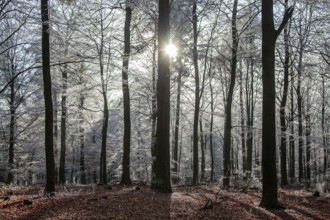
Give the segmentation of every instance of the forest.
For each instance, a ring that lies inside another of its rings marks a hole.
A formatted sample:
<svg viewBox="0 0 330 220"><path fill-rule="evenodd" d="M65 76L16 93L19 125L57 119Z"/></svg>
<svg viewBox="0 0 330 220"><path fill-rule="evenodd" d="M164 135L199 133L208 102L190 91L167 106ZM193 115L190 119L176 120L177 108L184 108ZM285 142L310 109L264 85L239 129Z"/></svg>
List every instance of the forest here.
<svg viewBox="0 0 330 220"><path fill-rule="evenodd" d="M38 1L16 0L0 0L0 219L206 219L328 219L330 199L330 73L330 3L326 0L96 0L42 0ZM162 210L156 214L151 210Z"/></svg>

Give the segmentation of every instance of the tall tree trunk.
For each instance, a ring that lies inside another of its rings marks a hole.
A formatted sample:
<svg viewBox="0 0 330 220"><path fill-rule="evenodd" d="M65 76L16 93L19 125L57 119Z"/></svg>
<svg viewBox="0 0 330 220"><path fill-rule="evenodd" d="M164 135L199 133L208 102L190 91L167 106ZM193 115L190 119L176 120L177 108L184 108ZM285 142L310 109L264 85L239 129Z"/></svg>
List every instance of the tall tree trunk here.
<svg viewBox="0 0 330 220"><path fill-rule="evenodd" d="M232 19L232 45L231 56L230 81L229 90L227 96L225 110L225 119L224 134L223 157L223 177L224 175L223 184L224 187L229 187L230 183L231 169L231 159L230 161L231 155L230 156L231 148L231 140L232 118L231 112L232 110L232 105L235 83L236 77L237 59L238 39L237 27L236 26L237 6L238 0L234 0L233 6Z"/></svg>
<svg viewBox="0 0 330 220"><path fill-rule="evenodd" d="M159 0L159 8L158 31L158 69L157 92L157 120L156 141L155 152L156 156L155 165L155 171L156 177L152 187L157 190L164 193L171 193L172 191L171 185L170 168L170 145L169 141L170 123L170 57L161 49L166 47L169 42L169 38L170 26L169 21L170 7L169 0Z"/></svg>
<svg viewBox="0 0 330 220"><path fill-rule="evenodd" d="M58 184L59 180L59 164L55 162L58 161L59 161L58 158L59 149L58 148L58 123L57 119L58 111L57 105L58 106L57 102L58 102L57 96L57 92L55 90L53 95L54 99L54 104L55 102L53 109L54 107L54 114L53 118L54 120L53 122L54 132L53 136L54 140L54 150L55 172L54 176L55 180L55 184Z"/></svg>
<svg viewBox="0 0 330 220"><path fill-rule="evenodd" d="M306 123L305 133L306 141L306 174L307 186L310 186L311 180L311 136L310 138L311 132L311 126L310 111L311 105L310 107L309 88L307 88L306 101L305 124Z"/></svg>
<svg viewBox="0 0 330 220"><path fill-rule="evenodd" d="M242 154L242 158L243 178L246 179L247 175L246 177L247 166L246 168L247 163L246 158L246 133L245 120L244 109L243 98L244 100L243 93L243 73L241 69L239 72L240 73L240 77L239 86L240 86L239 90L239 94L240 100L239 99L240 104L241 122L241 142Z"/></svg>
<svg viewBox="0 0 330 220"><path fill-rule="evenodd" d="M131 184L130 173L130 148L131 130L130 107L130 98L128 78L128 73L130 53L130 27L132 14L132 10L130 6L130 2L131 1L127 0L126 5L126 10L125 8L126 14L124 32L124 52L123 59L122 82L123 97L124 111L124 126L123 149L123 154L122 169L123 167L122 175L121 184Z"/></svg>
<svg viewBox="0 0 330 220"><path fill-rule="evenodd" d="M254 61L252 56L251 56L248 61L248 67L250 66L250 74L247 70L246 81L246 108L247 122L246 120L247 130L246 144L247 148L246 163L247 176L249 177L252 173L252 167L253 147L253 136L254 116L254 65ZM252 38L250 43L252 44Z"/></svg>
<svg viewBox="0 0 330 220"><path fill-rule="evenodd" d="M285 27L284 30L284 44L285 48L284 69L284 73L283 80L284 82L282 98L280 104L280 121L281 129L280 150L280 155L281 161L280 159L281 175L281 186L285 186L288 184L287 173L287 135L286 114L285 110L287 101L288 94L289 78L289 63L290 59L289 42L289 32L287 27ZM285 9L287 9L288 5L288 0L286 0L285 3Z"/></svg>
<svg viewBox="0 0 330 220"><path fill-rule="evenodd" d="M299 50L299 60L297 74L298 72L297 85L296 91L297 95L298 115L298 162L299 172L298 174L299 182L303 181L304 176L303 161L303 138L302 111L302 105L303 99L302 101L301 87L301 83L302 65L302 61L303 51L301 47Z"/></svg>
<svg viewBox="0 0 330 220"><path fill-rule="evenodd" d="M201 118L199 119L200 125L200 138L201 154L201 179L202 181L205 180L205 151L206 139L204 139L204 134L203 127L202 123L203 123Z"/></svg>
<svg viewBox="0 0 330 220"><path fill-rule="evenodd" d="M198 36L197 24L198 20L197 15L197 0L194 0L193 3L192 17L193 27L193 60L195 76L195 106L194 111L193 132L193 185L199 184L198 183L198 175L199 171L198 167L199 163L198 158L198 129L200 105L200 92L199 79L198 58L197 46Z"/></svg>
<svg viewBox="0 0 330 220"><path fill-rule="evenodd" d="M62 72L62 92L61 111L61 142L60 157L59 176L59 183L63 185L66 181L65 176L65 167L66 147L66 135L67 111L67 82L67 65L65 65L64 69Z"/></svg>
<svg viewBox="0 0 330 220"><path fill-rule="evenodd" d="M323 160L323 164L324 180L326 179L327 167L327 136L326 131L325 114L325 107L326 103L325 90L325 78L322 74L322 107L321 114L322 112L321 121L322 135L323 153L324 153Z"/></svg>
<svg viewBox="0 0 330 220"><path fill-rule="evenodd" d="M182 70L181 66L180 67L180 68L178 72L177 83L177 93L176 102L175 119L175 123L174 140L174 144L172 152L172 158L174 162L173 168L172 172L173 171L176 176L177 177L173 178L173 184L176 184L178 181L178 176L179 178L178 171L178 166L179 160L178 160L179 140L179 136L180 118L180 114L181 108L180 110L181 102L181 94L182 74ZM180 65L181 65L181 63L181 59L179 58Z"/></svg>
<svg viewBox="0 0 330 220"><path fill-rule="evenodd" d="M213 76L212 75L212 71L210 66L210 74L209 72L210 77L209 81L210 93L210 99L211 97L210 104L210 111L211 109L210 122L209 138L210 152L211 166L210 181L213 182L214 180L214 155L213 138L213 132L214 114L214 98L212 80Z"/></svg>
<svg viewBox="0 0 330 220"><path fill-rule="evenodd" d="M10 85L10 101L9 99L10 107L10 116L9 139L9 143L8 164L9 170L6 182L6 184L11 184L13 180L13 174L12 169L14 169L14 155L15 137L16 116L16 112L15 93L15 80L12 80L11 84ZM12 78L15 76L15 67L13 63L11 64L11 68L10 70Z"/></svg>
<svg viewBox="0 0 330 220"><path fill-rule="evenodd" d="M41 0L41 9L42 31L42 56L43 68L42 66L43 74L44 93L45 111L45 144L46 166L46 181L45 192L47 193L54 192L55 190L54 167L55 169L54 162L53 137L53 114L52 91L52 85L50 71L50 54L49 35L50 31L48 9L48 0Z"/></svg>
<svg viewBox="0 0 330 220"><path fill-rule="evenodd" d="M80 95L79 115L80 122L79 124L80 142L80 183L82 184L86 184L86 180L85 161L85 144L84 125L83 112L84 102L85 98L83 94Z"/></svg>
<svg viewBox="0 0 330 220"><path fill-rule="evenodd" d="M108 124L109 116L108 102L107 93L107 86L104 74L103 57L104 37L103 18L101 15L101 42L99 48L98 54L99 58L100 74L102 90L103 104L103 121L101 134L102 136L101 146L100 165L100 184L107 184L107 164L106 160L107 154L106 155L107 137Z"/></svg>
<svg viewBox="0 0 330 220"><path fill-rule="evenodd" d="M285 12L283 20L278 30L275 31L273 13L273 0L262 0L262 73L263 95L262 126L262 188L263 188L260 206L267 208L279 208L280 206L278 202L277 187L276 155L276 136L275 103L275 46L276 40L279 35L292 15L294 9L290 8Z"/></svg>
<svg viewBox="0 0 330 220"><path fill-rule="evenodd" d="M289 139L290 147L290 176L291 182L295 181L295 141L294 134L295 136L294 129L294 74L292 69L291 71L291 77L290 96L290 106L291 104L290 111L290 135Z"/></svg>
<svg viewBox="0 0 330 220"><path fill-rule="evenodd" d="M157 112L157 98L156 93L157 95L156 69L157 65L156 63L157 43L157 22L155 22L154 36L153 43L152 65L152 92L151 119L151 157L152 155L151 182L155 182L156 176L156 166L155 162L156 156L156 132ZM152 188L154 186L152 183Z"/></svg>

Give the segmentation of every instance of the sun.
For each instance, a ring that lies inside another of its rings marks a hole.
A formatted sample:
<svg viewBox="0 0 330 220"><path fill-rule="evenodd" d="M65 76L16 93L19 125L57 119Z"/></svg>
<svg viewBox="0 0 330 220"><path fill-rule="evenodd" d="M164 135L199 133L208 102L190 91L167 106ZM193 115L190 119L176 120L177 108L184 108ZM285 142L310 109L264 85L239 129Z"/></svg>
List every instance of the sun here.
<svg viewBox="0 0 330 220"><path fill-rule="evenodd" d="M172 44L174 43L169 43L165 48L165 53L171 58L175 58L177 55L178 50L176 46L177 45Z"/></svg>

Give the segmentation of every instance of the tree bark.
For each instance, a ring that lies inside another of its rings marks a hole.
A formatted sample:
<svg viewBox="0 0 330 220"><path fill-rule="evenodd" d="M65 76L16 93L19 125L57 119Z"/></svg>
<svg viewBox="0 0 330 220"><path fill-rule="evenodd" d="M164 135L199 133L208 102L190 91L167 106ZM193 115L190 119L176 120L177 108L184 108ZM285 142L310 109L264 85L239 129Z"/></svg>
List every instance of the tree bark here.
<svg viewBox="0 0 330 220"><path fill-rule="evenodd" d="M327 139L326 129L325 110L326 103L325 90L325 78L326 77L322 76L322 106L321 115L322 113L321 120L322 135L323 153L324 153L323 160L323 164L324 180L326 180L327 166L327 144L328 146Z"/></svg>
<svg viewBox="0 0 330 220"><path fill-rule="evenodd" d="M84 102L85 98L83 94L80 95L79 115L80 121L79 125L80 141L80 182L81 184L85 184L87 183L86 179L85 162L85 144L84 125L83 112Z"/></svg>
<svg viewBox="0 0 330 220"><path fill-rule="evenodd" d="M197 43L198 39L197 22L198 22L197 13L197 1L195 0L193 2L192 16L193 28L193 61L195 77L195 104L194 111L193 132L193 185L199 184L198 183L199 168L198 151L198 136L199 138L198 131L199 116L200 106L200 92L199 79L198 58Z"/></svg>
<svg viewBox="0 0 330 220"><path fill-rule="evenodd" d="M292 15L294 9L290 8L286 11L281 24L278 30L275 31L273 13L273 0L262 0L262 76L263 92L262 129L262 186L263 188L260 206L267 208L281 208L278 201L277 186L276 155L276 131L275 108L275 46L276 40L285 25Z"/></svg>
<svg viewBox="0 0 330 220"><path fill-rule="evenodd" d="M106 160L107 154L106 155L107 139L107 132L108 128L109 112L108 104L107 91L107 86L106 82L104 78L104 72L103 59L104 35L103 18L101 15L101 42L99 48L98 54L99 58L100 74L102 91L103 105L103 119L101 135L102 135L101 149L100 162L100 184L107 184L107 164Z"/></svg>
<svg viewBox="0 0 330 220"><path fill-rule="evenodd" d="M155 170L156 178L152 184L152 188L163 193L172 193L170 171L170 145L169 141L170 123L170 57L164 52L163 48L165 48L169 41L169 37L170 25L169 21L170 7L169 0L159 0L159 7L158 30L158 69L157 92L157 120L156 141L155 152L156 156L155 165Z"/></svg>
<svg viewBox="0 0 330 220"><path fill-rule="evenodd" d="M305 124L306 123L305 133L306 143L306 179L307 185L309 188L311 181L311 135L311 124L310 111L311 105L310 107L309 88L307 88L306 101Z"/></svg>
<svg viewBox="0 0 330 220"><path fill-rule="evenodd" d="M285 49L284 68L284 73L283 82L284 82L282 98L280 104L280 122L281 130L280 151L280 155L281 161L280 159L281 175L281 186L285 186L288 184L287 173L287 139L286 135L287 131L286 118L286 114L285 110L287 101L288 94L289 78L289 65L290 58L289 43L289 32L287 28L284 28L284 45ZM286 0L285 3L285 9L287 9L288 5L288 0Z"/></svg>
<svg viewBox="0 0 330 220"><path fill-rule="evenodd" d="M10 115L9 140L8 159L8 166L9 170L6 182L6 184L11 184L13 180L14 175L13 177L12 169L14 169L14 148L16 140L15 141L15 136L16 116L16 112L15 93L15 80L13 80L10 85L10 98L9 102L10 106ZM10 70L12 77L15 75L15 67L13 63L12 62ZM10 61L13 62L13 60Z"/></svg>
<svg viewBox="0 0 330 220"><path fill-rule="evenodd" d="M62 88L63 92L62 90L61 115L61 142L60 157L59 176L59 183L63 185L66 181L65 176L65 167L66 147L66 132L67 106L67 65L65 65L64 69L62 72L62 84L63 82Z"/></svg>
<svg viewBox="0 0 330 220"><path fill-rule="evenodd" d="M182 70L180 65L180 68L178 72L177 83L177 91L175 117L175 123L174 140L174 144L172 152L173 162L174 160L173 170L172 170L176 176L177 177L173 178L173 184L176 184L178 181L179 174L178 173L178 166L179 160L178 156L179 144L179 136L180 118L180 114L181 108L180 110L181 102L181 94L182 74ZM180 64L181 66L181 62L179 59Z"/></svg>
<svg viewBox="0 0 330 220"><path fill-rule="evenodd" d="M244 100L243 93L243 73L241 69L239 72L240 73L239 84L240 88L239 91L239 95L240 101L239 99L240 104L241 122L241 141L242 157L243 179L246 179L247 175L246 174L247 169L246 164L247 166L246 155L246 133L245 120L244 109L243 98Z"/></svg>
<svg viewBox="0 0 330 220"><path fill-rule="evenodd" d="M223 157L223 177L224 175L223 184L224 187L230 187L231 167L231 140L232 118L232 105L235 83L236 78L237 58L237 51L239 42L236 24L237 8L238 0L234 0L233 6L232 19L232 45L231 56L230 81L229 90L227 96L225 110L225 119L224 134Z"/></svg>
<svg viewBox="0 0 330 220"><path fill-rule="evenodd" d="M294 129L294 78L293 71L291 71L291 77L290 96L290 119L290 135L289 139L290 147L290 176L291 182L294 182L295 180L295 145L294 134L295 136Z"/></svg>
<svg viewBox="0 0 330 220"><path fill-rule="evenodd" d="M46 179L45 192L50 193L55 191L54 167L54 161L53 138L53 114L52 91L52 85L50 71L50 56L49 33L50 31L48 9L48 0L41 0L41 9L42 31L42 58L43 66L42 64L43 76L44 91L45 113L45 145L46 167Z"/></svg>
<svg viewBox="0 0 330 220"><path fill-rule="evenodd" d="M122 175L121 184L131 184L130 173L130 153L131 131L130 106L130 98L128 78L129 61L130 55L130 30L132 13L132 9L130 6L130 2L131 1L127 0L126 5L126 10L125 8L126 14L124 32L124 52L123 59L122 82L123 97L124 111L124 126L123 149L123 154L122 169L123 167Z"/></svg>

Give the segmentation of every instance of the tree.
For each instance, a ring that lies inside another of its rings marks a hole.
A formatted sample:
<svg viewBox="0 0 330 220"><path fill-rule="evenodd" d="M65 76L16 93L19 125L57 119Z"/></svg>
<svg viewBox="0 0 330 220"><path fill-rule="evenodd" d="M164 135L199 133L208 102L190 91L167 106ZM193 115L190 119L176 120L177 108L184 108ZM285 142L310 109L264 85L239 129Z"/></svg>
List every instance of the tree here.
<svg viewBox="0 0 330 220"><path fill-rule="evenodd" d="M289 31L287 27L285 27L284 30L284 39L285 55L283 65L284 71L283 82L284 80L282 99L281 98L280 109L280 119L281 131L280 150L281 166L280 164L281 170L281 186L285 186L288 184L287 173L287 158L286 154L287 150L287 141L286 134L287 136L286 114L285 110L287 101L288 94L289 80L290 57L289 42ZM285 3L285 7L287 10L288 4L288 0L286 0Z"/></svg>
<svg viewBox="0 0 330 220"><path fill-rule="evenodd" d="M155 178L152 187L154 189L164 193L171 193L172 191L171 187L170 168L170 152L169 137L170 115L170 59L169 55L165 53L164 49L169 42L169 37L170 25L169 21L170 7L169 0L159 0L159 7L158 30L158 69L157 92L157 123L155 152L156 156L155 165Z"/></svg>
<svg viewBox="0 0 330 220"><path fill-rule="evenodd" d="M197 0L194 0L193 3L192 15L193 29L193 47L192 51L193 55L193 59L195 78L195 106L194 111L193 132L193 183L195 186L198 182L198 163L199 165L198 156L198 136L199 138L198 131L199 116L200 106L200 88L198 62L198 56L197 45L198 37L197 24L198 20L197 11Z"/></svg>
<svg viewBox="0 0 330 220"><path fill-rule="evenodd" d="M41 0L41 8L42 30L42 63L44 91L45 113L45 144L46 166L46 181L45 192L50 193L55 191L55 180L54 176L55 172L54 158L53 141L53 115L52 92L52 85L50 71L50 56L49 33L50 27L49 25L48 0Z"/></svg>
<svg viewBox="0 0 330 220"><path fill-rule="evenodd" d="M262 92L263 96L262 101L263 105L262 112L262 183L263 191L260 206L267 208L281 208L278 201L277 188L276 155L276 142L275 97L275 48L276 40L288 21L291 17L294 9L290 6L285 12L282 22L277 30L274 28L273 7L273 0L262 0L262 80L263 88Z"/></svg>
<svg viewBox="0 0 330 220"><path fill-rule="evenodd" d="M124 34L124 51L123 58L122 81L123 99L124 111L124 125L123 148L123 157L122 166L123 170L122 175L121 184L131 184L130 173L130 152L131 130L130 107L130 98L128 78L128 72L130 52L130 28L132 13L132 9L130 5L131 4L129 0L127 0L125 9L126 13L125 21Z"/></svg>
<svg viewBox="0 0 330 220"><path fill-rule="evenodd" d="M224 187L229 187L230 183L231 169L231 154L230 156L231 148L231 140L232 118L232 105L235 83L236 78L237 56L237 52L239 40L238 37L236 23L237 10L237 6L238 0L234 0L233 6L232 19L232 41L231 56L230 81L229 90L227 94L225 109L225 119L224 134L223 157L223 177L224 175L223 184Z"/></svg>

